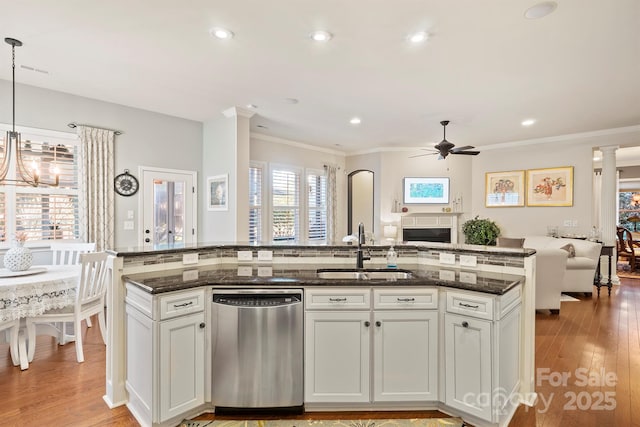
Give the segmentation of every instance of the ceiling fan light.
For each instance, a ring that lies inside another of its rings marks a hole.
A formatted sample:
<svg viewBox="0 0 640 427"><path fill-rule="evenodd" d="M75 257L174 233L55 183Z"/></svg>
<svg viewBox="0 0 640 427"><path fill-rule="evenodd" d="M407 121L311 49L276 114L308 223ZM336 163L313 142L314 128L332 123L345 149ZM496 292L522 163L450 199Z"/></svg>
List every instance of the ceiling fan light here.
<svg viewBox="0 0 640 427"><path fill-rule="evenodd" d="M329 41L332 37L332 35L330 32L323 30L316 30L310 34L310 38L315 41L318 42L325 42Z"/></svg>
<svg viewBox="0 0 640 427"><path fill-rule="evenodd" d="M213 28L209 31L211 36L218 38L218 39L225 40L233 38L234 34L233 32L229 30L224 28L216 27L217 28Z"/></svg>

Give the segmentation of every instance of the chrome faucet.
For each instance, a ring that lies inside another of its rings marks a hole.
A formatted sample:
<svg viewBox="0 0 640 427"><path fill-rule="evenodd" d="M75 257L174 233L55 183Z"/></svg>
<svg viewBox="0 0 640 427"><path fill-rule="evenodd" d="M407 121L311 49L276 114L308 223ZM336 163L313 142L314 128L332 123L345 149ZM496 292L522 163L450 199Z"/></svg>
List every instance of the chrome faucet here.
<svg viewBox="0 0 640 427"><path fill-rule="evenodd" d="M361 221L358 225L358 245L357 254L356 269L364 269L364 260L370 260L370 256L364 256L363 249L362 245L366 244L366 238L364 230L364 225Z"/></svg>

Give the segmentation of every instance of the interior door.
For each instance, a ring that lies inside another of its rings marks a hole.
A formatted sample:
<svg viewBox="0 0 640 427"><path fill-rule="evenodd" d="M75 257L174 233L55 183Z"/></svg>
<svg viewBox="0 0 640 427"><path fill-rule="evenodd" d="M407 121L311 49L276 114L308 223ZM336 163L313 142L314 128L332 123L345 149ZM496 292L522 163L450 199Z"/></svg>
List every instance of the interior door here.
<svg viewBox="0 0 640 427"><path fill-rule="evenodd" d="M180 248L197 242L196 233L197 216L196 209L197 203L196 172L142 167L139 174L143 179L141 203L142 233L139 239L140 246L146 249Z"/></svg>

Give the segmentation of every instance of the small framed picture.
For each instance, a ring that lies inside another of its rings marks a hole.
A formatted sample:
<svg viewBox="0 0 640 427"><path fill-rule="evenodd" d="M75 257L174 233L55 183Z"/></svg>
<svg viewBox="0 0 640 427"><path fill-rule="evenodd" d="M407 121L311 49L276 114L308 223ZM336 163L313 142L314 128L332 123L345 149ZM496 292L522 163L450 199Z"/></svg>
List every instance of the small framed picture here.
<svg viewBox="0 0 640 427"><path fill-rule="evenodd" d="M561 167L542 169L533 169L527 170L527 206L573 206L573 166L567 167Z"/></svg>
<svg viewBox="0 0 640 427"><path fill-rule="evenodd" d="M486 207L516 207L525 205L525 170L515 170L517 171L493 172L487 172L486 174L485 195L486 193L485 204Z"/></svg>
<svg viewBox="0 0 640 427"><path fill-rule="evenodd" d="M207 178L207 206L209 211L224 211L228 210L228 173L223 175L212 176Z"/></svg>

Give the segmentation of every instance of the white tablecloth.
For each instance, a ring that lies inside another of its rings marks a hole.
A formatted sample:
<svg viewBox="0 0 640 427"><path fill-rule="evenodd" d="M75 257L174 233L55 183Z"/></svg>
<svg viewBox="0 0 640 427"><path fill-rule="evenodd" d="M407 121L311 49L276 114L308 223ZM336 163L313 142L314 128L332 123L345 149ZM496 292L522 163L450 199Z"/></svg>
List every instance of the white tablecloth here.
<svg viewBox="0 0 640 427"><path fill-rule="evenodd" d="M75 299L75 289L81 269L80 265L51 265L47 266L36 266L32 267L46 267L47 271L42 273L32 275L6 278L0 278L0 321L17 319L32 316L37 316L50 309L64 307L73 303Z"/></svg>

